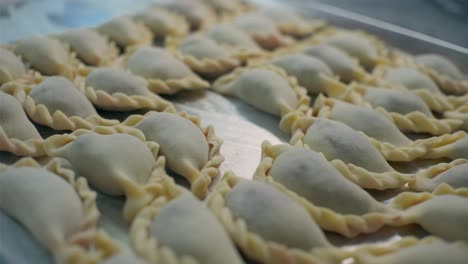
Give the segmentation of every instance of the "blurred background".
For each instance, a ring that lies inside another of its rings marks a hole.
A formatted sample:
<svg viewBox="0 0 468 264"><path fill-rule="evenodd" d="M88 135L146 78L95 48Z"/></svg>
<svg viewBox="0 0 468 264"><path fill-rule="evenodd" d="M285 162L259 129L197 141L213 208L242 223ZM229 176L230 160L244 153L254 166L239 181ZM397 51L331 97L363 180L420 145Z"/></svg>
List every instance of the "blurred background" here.
<svg viewBox="0 0 468 264"><path fill-rule="evenodd" d="M45 34L59 32L69 28L96 25L105 21L116 15L133 12L144 7L150 2L156 2L152 0L110 0L106 1L94 0L0 0L0 43L10 42L22 37L34 34ZM440 39L468 48L468 0L395 0L391 1L385 0L288 0L279 0L273 1L263 0L258 2L266 3L271 2L285 2L296 6L305 4L311 5L315 2L333 6L401 26Z"/></svg>
<svg viewBox="0 0 468 264"><path fill-rule="evenodd" d="M468 0L394 0L390 1L386 0L318 0L317 2L328 4L357 13L381 20L419 32L468 48ZM308 0L296 1L299 2L305 2Z"/></svg>

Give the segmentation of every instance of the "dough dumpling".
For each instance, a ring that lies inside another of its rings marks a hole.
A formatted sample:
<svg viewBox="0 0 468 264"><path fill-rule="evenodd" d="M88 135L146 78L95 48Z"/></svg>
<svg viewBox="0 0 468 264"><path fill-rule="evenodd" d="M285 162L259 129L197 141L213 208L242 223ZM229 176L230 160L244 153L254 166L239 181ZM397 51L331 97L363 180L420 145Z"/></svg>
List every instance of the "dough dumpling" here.
<svg viewBox="0 0 468 264"><path fill-rule="evenodd" d="M152 8L145 10L143 10L135 14L134 19L137 21L142 21L156 36L179 35L185 34L188 30L188 26L185 21L181 20L172 13L164 9L160 8Z"/></svg>
<svg viewBox="0 0 468 264"><path fill-rule="evenodd" d="M440 55L436 54L422 54L415 58L416 63L427 67L439 73L450 77L457 80L463 80L463 74L459 68L456 65L446 58Z"/></svg>
<svg viewBox="0 0 468 264"><path fill-rule="evenodd" d="M115 48L110 46L106 38L98 33L97 31L90 29L82 28L84 29L76 29L68 31L58 36L58 38L69 44L75 53L76 52L78 58L86 64L90 65L97 66L110 61L112 57L117 55Z"/></svg>
<svg viewBox="0 0 468 264"><path fill-rule="evenodd" d="M418 224L427 231L432 234L448 240L460 240L468 242L468 230L465 228L468 221L468 198L454 195L440 195L409 208L402 213L402 220L406 222L414 223Z"/></svg>
<svg viewBox="0 0 468 264"><path fill-rule="evenodd" d="M165 50L161 48L149 47L141 47L129 57L127 64L128 69L133 73L148 79L162 79L160 80L179 79L194 76L193 72L182 62L176 59L169 53Z"/></svg>
<svg viewBox="0 0 468 264"><path fill-rule="evenodd" d="M464 159L468 159L468 136L465 136L465 137L461 139L450 145L451 150L448 154L447 156L453 159L463 158Z"/></svg>
<svg viewBox="0 0 468 264"><path fill-rule="evenodd" d="M205 0L205 2L209 4L212 7L219 13L234 13L240 9L244 3L240 0Z"/></svg>
<svg viewBox="0 0 468 264"><path fill-rule="evenodd" d="M325 207L342 214L351 214L360 215L372 212L383 210L383 206L374 199L373 197L360 187L348 180L343 176L318 153L305 148L294 147L278 155L274 161L270 170L270 174L275 180L294 192L318 206Z"/></svg>
<svg viewBox="0 0 468 264"><path fill-rule="evenodd" d="M228 235L216 218L205 205L189 193L185 193L170 201L162 207L150 225L150 234L156 238L160 246L170 248L179 256L191 256L200 263L209 264L216 264L220 263L233 264L239 264L243 263Z"/></svg>
<svg viewBox="0 0 468 264"><path fill-rule="evenodd" d="M215 15L212 9L206 5L201 1L171 1L164 4L162 6L173 12L177 13L185 18L189 23L192 29L198 29L204 26L215 18Z"/></svg>
<svg viewBox="0 0 468 264"><path fill-rule="evenodd" d="M220 85L219 87L214 87L215 90L228 95L235 96L247 103L265 112L278 116L281 114L281 108L285 106L291 109L295 108L298 102L298 100L295 92L286 79L275 72L270 70L259 68L243 70L236 79L229 83Z"/></svg>
<svg viewBox="0 0 468 264"><path fill-rule="evenodd" d="M284 46L285 38L279 31L273 21L267 17L258 13L251 13L238 16L233 23L235 26L249 34L259 45L266 49L274 49L280 46Z"/></svg>
<svg viewBox="0 0 468 264"><path fill-rule="evenodd" d="M396 126L394 123L383 114L375 110L365 107L353 105L348 103L335 101L336 102L331 111L330 119L342 122L354 129L363 132L368 136L377 139L378 141L391 143L396 146L404 146L410 144L412 141L405 136Z"/></svg>
<svg viewBox="0 0 468 264"><path fill-rule="evenodd" d="M139 44L144 42L143 38L148 36L143 36L142 28L130 18L125 16L121 16L113 19L99 26L98 31L107 36L114 41L120 46L124 47Z"/></svg>
<svg viewBox="0 0 468 264"><path fill-rule="evenodd" d="M313 57L308 56L304 54L298 53L299 54L286 55L275 59L270 62L279 67L284 69L288 74L297 78L299 84L307 89L309 93L316 94L327 91L324 87L323 78L328 77L332 78L332 72L326 64L320 60Z"/></svg>
<svg viewBox="0 0 468 264"><path fill-rule="evenodd" d="M410 90L414 90L423 89L428 91L432 93L440 94L441 92L435 82L427 76L415 69L407 67L399 67L395 68L391 68L386 70L384 78L386 81L400 85L401 85Z"/></svg>
<svg viewBox="0 0 468 264"><path fill-rule="evenodd" d="M42 168L22 167L8 169L0 173L0 209L26 227L38 241L53 253L57 253L64 245L69 237L80 230L80 226L83 220L84 214L82 204L78 195L72 186L59 176Z"/></svg>
<svg viewBox="0 0 468 264"><path fill-rule="evenodd" d="M97 113L90 101L81 93L78 90L70 80L60 76L55 76L53 77L47 77L39 84L30 91L29 96L33 98L35 103L45 105L51 114L57 111L61 111L67 116L78 116L84 118L86 118L92 115L96 115Z"/></svg>
<svg viewBox="0 0 468 264"><path fill-rule="evenodd" d="M123 211L123 215L126 221L132 220L139 210L148 203L152 198L145 192L144 188L156 167L156 161L151 149L143 142L134 136L126 134L116 134L104 135L96 134L91 132L78 136L71 144L67 146L65 157L70 161L78 174L87 178L91 185L101 192L110 195L126 195L126 201Z"/></svg>
<svg viewBox="0 0 468 264"><path fill-rule="evenodd" d="M319 29L325 25L322 21L305 19L298 13L294 11L287 8L262 7L258 9L257 13L265 16L272 20L280 32L286 35L292 36L300 39L305 37L311 35Z"/></svg>
<svg viewBox="0 0 468 264"><path fill-rule="evenodd" d="M338 76L345 82L350 82L355 79L355 74L359 69L359 65L348 54L341 50L330 45L323 45L311 46L306 48L301 52L307 55L315 57L326 63L333 73Z"/></svg>
<svg viewBox="0 0 468 264"><path fill-rule="evenodd" d="M226 24L222 24L220 25L216 25L211 27L207 30L206 35L220 44L222 44L238 48L244 48L250 50L258 50L261 48L257 44L248 34L243 31L232 25Z"/></svg>
<svg viewBox="0 0 468 264"><path fill-rule="evenodd" d="M37 130L34 126L29 120L24 111L20 103L12 96L6 93L0 91L0 126L4 131L8 137L13 138L20 140L25 141L29 139L42 139L42 138Z"/></svg>
<svg viewBox="0 0 468 264"><path fill-rule="evenodd" d="M144 80L123 70L119 70L117 69L100 67L93 70L91 72L86 78L86 85L91 87L96 90L102 90L110 94L118 93L122 93L128 95L145 95L149 93L146 83Z"/></svg>
<svg viewBox="0 0 468 264"><path fill-rule="evenodd" d="M179 50L186 54L192 55L194 57L198 59L212 58L213 59L220 58L228 56L227 52L222 48L214 41L208 38L200 36L190 36L184 40L180 45Z"/></svg>
<svg viewBox="0 0 468 264"><path fill-rule="evenodd" d="M28 63L36 70L45 75L60 75L69 76L72 70L71 67L72 67L69 54L65 48L58 40L46 37L42 37L34 36L19 40L14 50Z"/></svg>
<svg viewBox="0 0 468 264"><path fill-rule="evenodd" d="M305 144L315 151L320 152L329 160L339 159L345 163L350 163L368 170L374 172L380 173L393 170L382 155L372 144L366 136L353 129L347 125L336 121L321 118L317 118L314 122L308 129L303 139Z"/></svg>
<svg viewBox="0 0 468 264"><path fill-rule="evenodd" d="M110 195L121 195L125 194L125 189L120 178L125 177L139 185L144 185L150 176L155 162L154 156L146 144L134 136L126 134L118 134L102 135L94 133L85 133L76 138L68 149L67 157L78 174L87 178L91 185L103 192Z"/></svg>
<svg viewBox="0 0 468 264"><path fill-rule="evenodd" d="M274 188L262 182L243 180L236 185L227 195L226 200L226 205L233 213L235 217L244 220L249 231L250 232L257 234L266 240L272 241L290 247L305 250L310 250L319 247L326 247L330 245L326 239L322 231L314 221L303 208L296 204L285 195Z"/></svg>
<svg viewBox="0 0 468 264"><path fill-rule="evenodd" d="M189 120L182 117L176 114L161 112L154 112L147 116L135 126L144 133L147 140L154 141L160 145L160 154L166 157L166 164L169 169L183 176L188 177L193 173L194 169L199 170L207 163L209 154L209 146L206 138L199 127L198 127Z"/></svg>
<svg viewBox="0 0 468 264"><path fill-rule="evenodd" d="M468 258L468 249L465 245L458 243L433 242L429 244L419 244L401 249L393 253L380 256L370 257L364 258L357 263L378 264L392 264L396 263L403 264L435 264L439 263L454 264L460 264L465 262Z"/></svg>
<svg viewBox="0 0 468 264"><path fill-rule="evenodd" d="M429 158L433 159L440 158L449 158L453 160L458 159L468 159L468 136L465 134L460 134L463 132L458 132L462 137L458 139L453 142L449 142L444 145L438 146L437 145L433 147L429 151L425 158Z"/></svg>
<svg viewBox="0 0 468 264"><path fill-rule="evenodd" d="M260 33L279 34L279 32L276 28L273 22L268 18L260 14L250 13L252 14L247 14L239 16L234 22L234 25L248 33Z"/></svg>
<svg viewBox="0 0 468 264"><path fill-rule="evenodd" d="M357 58L362 65L367 69L370 69L374 67L377 61L378 56L378 52L375 46L366 38L359 34L354 33L350 32L339 32L326 39L325 44L331 45L344 51L353 57Z"/></svg>
<svg viewBox="0 0 468 264"><path fill-rule="evenodd" d="M261 8L258 13L269 18L270 19L278 25L283 24L301 24L306 22L301 18L299 14L290 10L282 8Z"/></svg>
<svg viewBox="0 0 468 264"><path fill-rule="evenodd" d="M461 107L457 112L457 110L444 113L444 117L447 118L459 119L459 120L463 121L463 125L460 130L464 130L466 132L468 132L468 107L465 108L467 109L462 109L466 107L462 106Z"/></svg>
<svg viewBox="0 0 468 264"><path fill-rule="evenodd" d="M0 85L4 84L4 83L18 79L26 74L26 68L20 58L13 53L6 49L0 48Z"/></svg>
<svg viewBox="0 0 468 264"><path fill-rule="evenodd" d="M443 172L433 178L426 180L417 188L426 191L432 191L441 184L445 183L449 185L454 188L468 188L468 163L458 165Z"/></svg>
<svg viewBox="0 0 468 264"><path fill-rule="evenodd" d="M408 91L396 90L377 88L368 88L365 90L364 99L367 101L374 107L381 107L389 112L393 112L398 113L404 115L415 111L420 112L424 114L429 117L433 117L432 113L428 106L421 98L414 94Z"/></svg>

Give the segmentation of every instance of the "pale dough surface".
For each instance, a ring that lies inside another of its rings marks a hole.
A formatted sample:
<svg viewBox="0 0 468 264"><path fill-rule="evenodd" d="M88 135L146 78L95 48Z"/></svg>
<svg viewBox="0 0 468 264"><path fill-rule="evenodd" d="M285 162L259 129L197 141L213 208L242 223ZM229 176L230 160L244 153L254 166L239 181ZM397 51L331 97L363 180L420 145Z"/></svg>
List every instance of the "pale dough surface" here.
<svg viewBox="0 0 468 264"><path fill-rule="evenodd" d="M372 212L379 211L383 209L382 205L376 201L373 197L364 190L344 177L317 152L304 148L298 147L294 147L282 153L274 160L270 173L274 179L289 189L295 192L317 206L326 207L339 213L360 215Z"/></svg>
<svg viewBox="0 0 468 264"><path fill-rule="evenodd" d="M431 111L425 102L421 98L414 94L408 91L403 91L387 89L377 88L369 88L365 90L364 99L371 103L373 107L381 107L389 112L393 112L401 114L407 114L415 111L423 113L429 117L434 117Z"/></svg>
<svg viewBox="0 0 468 264"><path fill-rule="evenodd" d="M456 65L446 58L440 55L436 54L424 54L416 57L415 59L416 63L423 65L427 67L436 71L437 72L458 80L463 80L463 74L460 70Z"/></svg>
<svg viewBox="0 0 468 264"><path fill-rule="evenodd" d="M185 193L163 206L151 224L150 228L150 232L159 242L161 246L169 247L173 250L180 256L193 256L199 263L214 264L222 263L237 264L243 263L228 235L216 218L203 203L189 193Z"/></svg>
<svg viewBox="0 0 468 264"><path fill-rule="evenodd" d="M427 231L432 234L448 240L460 240L468 242L468 229L466 229L466 224L468 221L468 198L452 195L441 195L433 198L407 209L407 211L403 213L404 217L408 217L423 227Z"/></svg>
<svg viewBox="0 0 468 264"><path fill-rule="evenodd" d="M10 51L2 48L0 48L0 85L1 85L9 81L12 81L21 77L26 73L26 69L23 63L20 58Z"/></svg>
<svg viewBox="0 0 468 264"><path fill-rule="evenodd" d="M373 44L369 40L358 34L355 34L351 32L339 32L326 40L325 43L336 47L344 51L350 55L358 59L361 64L366 68L372 68L375 64L378 54L377 50Z"/></svg>
<svg viewBox="0 0 468 264"><path fill-rule="evenodd" d="M273 34L280 34L272 20L263 15L257 13L253 13L249 14L244 14L237 17L234 22L234 25L248 33L252 33Z"/></svg>
<svg viewBox="0 0 468 264"><path fill-rule="evenodd" d="M387 82L398 84L403 86L411 90L425 89L432 93L440 94L441 92L437 85L427 76L415 69L407 67L399 67L387 69L384 78Z"/></svg>
<svg viewBox="0 0 468 264"><path fill-rule="evenodd" d="M98 33L97 31L91 29L83 28L81 29L76 29L68 31L58 36L58 38L64 41L70 45L73 50L77 53L78 58L87 64L94 65L98 65L106 59L106 55L109 56L110 52L109 48L109 44L106 38Z"/></svg>
<svg viewBox="0 0 468 264"><path fill-rule="evenodd" d="M235 217L244 220L250 232L257 234L266 240L271 241L291 247L305 250L309 250L318 247L328 246L329 244L322 231L314 221L303 208L296 204L285 195L274 188L264 183L253 181L240 181L228 194L226 200L226 206L231 209Z"/></svg>
<svg viewBox="0 0 468 264"><path fill-rule="evenodd" d="M46 37L33 36L35 37L29 37L18 41L15 51L21 55L23 59L29 63L33 68L46 75L60 75L65 73L70 64L69 55L62 44L58 40Z"/></svg>
<svg viewBox="0 0 468 264"><path fill-rule="evenodd" d="M12 96L4 92L0 92L0 112L2 113L0 116L0 124L2 128L9 137L14 138L21 140L36 139L42 139L39 133L32 123L30 122L23 109L20 103Z"/></svg>
<svg viewBox="0 0 468 264"><path fill-rule="evenodd" d="M139 32L141 32L135 22L128 17L122 16L113 19L101 25L98 30L105 35L109 36L113 40L119 45L124 46L133 45L139 43Z"/></svg>
<svg viewBox="0 0 468 264"><path fill-rule="evenodd" d="M65 78L60 76L56 76L52 77L47 77L39 84L32 89L29 95L33 98L35 103L45 105L51 114L59 110L69 117L74 116L78 116L84 118L97 114L96 111L90 101L81 93L78 90L72 82Z"/></svg>
<svg viewBox="0 0 468 264"><path fill-rule="evenodd" d="M160 154L166 157L166 163L169 169L181 175L188 175L193 168L200 169L208 162L209 147L206 138L201 129L190 121L176 114L160 112L162 113L153 113L145 117L136 127L142 131L148 140L154 141L160 145Z"/></svg>
<svg viewBox="0 0 468 264"><path fill-rule="evenodd" d="M25 226L39 242L52 251L58 250L65 242L68 236L79 230L83 215L82 205L80 199L72 186L63 179L44 169L40 168L25 168L12 168L0 173L0 208Z"/></svg>
<svg viewBox="0 0 468 264"><path fill-rule="evenodd" d="M113 195L121 195L125 193L124 187L119 179L124 177L140 185L144 185L151 174L155 160L151 152L145 143L133 136L126 134L121 134L101 135L93 133L86 133L75 139L68 150L68 158L78 174L87 178L91 185L92 185L102 192Z"/></svg>
<svg viewBox="0 0 468 264"><path fill-rule="evenodd" d="M219 43L231 46L253 50L258 50L260 49L256 42L251 38L248 34L234 26L229 24L222 24L218 25L214 25L207 30L206 35L214 40Z"/></svg>
<svg viewBox="0 0 468 264"><path fill-rule="evenodd" d="M86 78L86 85L91 87L97 90L103 90L110 94L117 93L123 93L127 95L144 95L149 93L144 80L137 77L125 71L111 68L100 67L93 70Z"/></svg>
<svg viewBox="0 0 468 264"><path fill-rule="evenodd" d="M279 116L280 114L281 104L285 104L291 109L295 109L298 100L293 89L283 77L272 71L264 69L250 69L242 72L235 80L228 84L227 83L223 89L227 94L234 95L253 106L268 113Z"/></svg>
<svg viewBox="0 0 468 264"><path fill-rule="evenodd" d="M443 183L445 183L455 188L460 188L464 187L468 188L468 164L463 164L454 167L448 170L443 172L435 177L426 181L428 182L423 183L425 189L430 190L434 190L438 186Z"/></svg>
<svg viewBox="0 0 468 264"><path fill-rule="evenodd" d="M327 77L332 78L332 72L328 66L325 63L318 59L301 53L295 54L282 56L271 61L274 64L284 69L288 74L293 76L297 78L299 84L307 89L309 93L316 94L326 91L322 82L322 78Z"/></svg>
<svg viewBox="0 0 468 264"><path fill-rule="evenodd" d="M164 80L173 79L180 79L194 75L190 69L182 62L176 59L164 49L153 47L142 47L129 57L127 64L128 69L133 73L149 79L160 79Z"/></svg>
<svg viewBox="0 0 468 264"><path fill-rule="evenodd" d="M210 58L214 58L227 57L228 55L225 50L220 47L215 41L205 37L199 36L190 36L184 40L179 48L183 53L189 54L193 56L198 59Z"/></svg>
<svg viewBox="0 0 468 264"><path fill-rule="evenodd" d="M350 163L366 169L370 171L379 173L392 170L391 166L387 162L380 152L375 148L366 136L361 133L342 123L332 120L317 118L315 122L309 127L304 137L304 143L314 150L323 153L328 160L332 160L336 159L341 160L346 163Z"/></svg>
<svg viewBox="0 0 468 264"><path fill-rule="evenodd" d="M337 101L331 112L331 119L342 122L359 131L363 132L368 136L383 142L387 142L399 146L404 146L410 144L412 141L405 136L396 126L392 121L383 114L373 109L365 107L353 105L348 103Z"/></svg>
<svg viewBox="0 0 468 264"><path fill-rule="evenodd" d="M334 74L339 76L342 81L348 82L352 81L354 77L354 73L357 69L359 65L345 52L331 45L321 44L320 45L312 46L305 48L302 52L310 56L316 57L326 63L328 67L332 70Z"/></svg>

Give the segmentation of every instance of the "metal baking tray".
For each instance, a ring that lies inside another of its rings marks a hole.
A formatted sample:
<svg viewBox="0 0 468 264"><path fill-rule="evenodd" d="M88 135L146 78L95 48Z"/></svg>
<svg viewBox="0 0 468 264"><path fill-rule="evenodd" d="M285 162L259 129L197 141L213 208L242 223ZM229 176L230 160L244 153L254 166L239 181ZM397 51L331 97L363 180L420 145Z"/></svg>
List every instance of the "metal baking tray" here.
<svg viewBox="0 0 468 264"><path fill-rule="evenodd" d="M168 97L179 109L201 117L203 125L214 125L217 135L225 140L221 150L225 158L225 162L221 166L221 172L231 170L240 176L250 179L260 160L260 148L262 140L267 140L274 144L288 142L289 137L278 129L279 118L261 112L235 99L224 97L209 91L204 92L183 93ZM307 17L323 19L336 26L364 30L376 35L395 47L414 54L431 52L441 54L453 60L462 68L464 72L468 72L468 49L384 22L331 6L311 1L294 0L290 1L283 1L253 0L254 4L288 7ZM24 228L0 211L0 263L53 263L49 254L42 246L38 244ZM124 244L128 244L128 226L121 217L121 210L124 202L123 198L107 196L99 193L97 201L98 207L101 213L100 226ZM352 239L346 239L336 234L327 234L330 240L337 246L350 246L366 242L380 242L398 239L402 236L407 235L423 236L427 234L416 226L409 226L404 228L385 228L372 235L365 235ZM373 191L372 193L379 201L386 202L399 191ZM409 171L418 169L420 164L392 164L402 170ZM54 33L70 26L65 25L53 29L47 28L42 31L38 29L35 33L42 34ZM11 155L0 152L0 162L12 163L17 158ZM100 112L104 117L123 119L123 115L118 113ZM120 14L114 5L112 11L99 10L103 16L115 15ZM43 127L37 127L43 135L55 132ZM89 21L77 21L84 26L92 26ZM124 13L128 12L129 8L122 8L119 12ZM175 176L178 182L184 184L184 180ZM58 10L63 14L74 10ZM30 20L28 24L34 26L34 20ZM126 7L135 1L129 0ZM99 4L100 9L105 5ZM50 1L56 3L62 1ZM9 35L11 41L13 35ZM90 0L83 2L94 2Z"/></svg>

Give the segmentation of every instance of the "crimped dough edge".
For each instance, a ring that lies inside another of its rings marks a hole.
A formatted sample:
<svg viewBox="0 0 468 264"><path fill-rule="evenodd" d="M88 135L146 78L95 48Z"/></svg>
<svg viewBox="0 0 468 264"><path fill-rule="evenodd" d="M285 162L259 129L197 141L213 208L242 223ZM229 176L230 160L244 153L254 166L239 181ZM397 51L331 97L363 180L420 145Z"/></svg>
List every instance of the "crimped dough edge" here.
<svg viewBox="0 0 468 264"><path fill-rule="evenodd" d="M57 158L52 159L42 167L35 159L29 158L23 158L12 165L8 166L0 163L0 170L7 170L8 168L21 167L25 167L44 168L67 181L73 188L75 190L81 201L84 214L83 217L80 230L67 238L65 244L60 246L59 252L53 252L55 260L59 263L82 263L87 261L89 249L92 245L93 238L96 233L97 224L100 214L96 205L96 193L91 191L85 178L81 177L76 179L75 173L69 167L63 159Z"/></svg>
<svg viewBox="0 0 468 264"><path fill-rule="evenodd" d="M199 117L189 115L185 112L178 112L172 107L168 107L164 112L176 114L190 121L200 129L206 138L209 148L209 154L207 163L199 170L193 171L192 174L184 178L190 179L191 190L193 194L199 198L203 198L207 195L208 189L214 177L218 175L219 171L219 167L224 160L224 158L220 152L220 150L223 140L216 136L214 128L212 125L205 127L201 126L201 121ZM130 127L136 126L140 122L147 116L154 112L150 111L143 115L133 115L122 122L122 125Z"/></svg>
<svg viewBox="0 0 468 264"><path fill-rule="evenodd" d="M234 81L239 77L242 72L257 68L269 70L279 75L285 79L288 83L295 93L298 100L296 107L292 110L289 106L283 105L280 106L281 114L281 118L285 118L285 116L289 115L295 112L306 113L310 111L310 98L307 94L307 90L299 85L296 79L292 77L288 76L284 70L276 66L267 64L260 64L256 65L251 65L247 67L239 68L236 69L232 72L217 79L212 85L212 89L219 93L223 94L222 87ZM280 122L280 129L288 134L291 129L291 122Z"/></svg>
<svg viewBox="0 0 468 264"><path fill-rule="evenodd" d="M102 135L121 134L127 134L135 137L146 144L148 148L151 152L155 160L151 174L148 178L147 183L143 185L140 185L130 180L124 179L119 183L126 185L122 187L125 191L126 199L123 209L123 216L127 222L131 221L141 208L154 199L158 186L153 183L166 176L165 167L165 158L159 155L159 144L152 141L147 141L143 133L136 129L121 125L107 127L105 126L99 126L95 127L91 130L79 129L69 134L55 135L48 138L44 141L44 147L48 156L55 157L61 157L65 158L69 147L79 136L89 133L94 133Z"/></svg>

